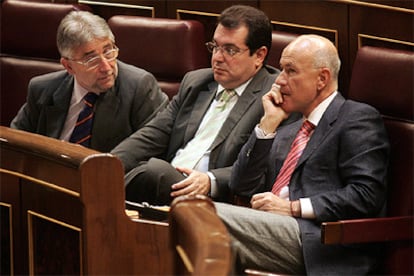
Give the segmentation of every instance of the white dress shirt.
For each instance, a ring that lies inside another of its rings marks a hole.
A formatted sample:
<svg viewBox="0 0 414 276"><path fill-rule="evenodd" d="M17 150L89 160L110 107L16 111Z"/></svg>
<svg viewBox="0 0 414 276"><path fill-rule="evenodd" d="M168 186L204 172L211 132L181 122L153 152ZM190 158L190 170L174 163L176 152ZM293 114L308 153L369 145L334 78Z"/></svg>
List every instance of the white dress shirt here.
<svg viewBox="0 0 414 276"><path fill-rule="evenodd" d="M338 93L339 92L335 91L328 97L324 100L309 114L308 118L304 118L303 120L307 120L311 122L316 128L319 122L329 105ZM309 198L300 198L301 210L301 217L310 219L315 218L313 208L311 202ZM258 124L255 129L256 137L259 139L273 139L278 132L267 134L265 134L264 131L259 128ZM289 186L285 186L285 187L281 189L279 196L284 199L289 199Z"/></svg>
<svg viewBox="0 0 414 276"><path fill-rule="evenodd" d="M69 108L66 118L64 126L61 134L60 139L65 141L69 141L70 138L78 118L79 114L82 110L84 106L83 98L88 92L86 89L79 85L75 77L74 83L74 87Z"/></svg>

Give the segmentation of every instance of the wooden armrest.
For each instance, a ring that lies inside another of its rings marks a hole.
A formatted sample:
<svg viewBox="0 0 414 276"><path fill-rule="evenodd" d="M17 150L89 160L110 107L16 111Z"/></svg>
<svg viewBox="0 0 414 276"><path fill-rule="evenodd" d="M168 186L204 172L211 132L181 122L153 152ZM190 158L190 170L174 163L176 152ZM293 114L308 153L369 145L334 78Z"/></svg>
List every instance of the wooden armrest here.
<svg viewBox="0 0 414 276"><path fill-rule="evenodd" d="M184 196L176 199L172 202L170 212L170 229L172 237L172 241L185 268L178 268L185 271L178 271L178 274L207 275L227 275L231 267L231 258L230 237L221 219L217 216L214 204L208 197L202 196L196 196L192 197Z"/></svg>
<svg viewBox="0 0 414 276"><path fill-rule="evenodd" d="M401 217L396 217L376 218L349 220L345 220L336 222L326 222L322 223L322 236L321 234L322 243L327 244L340 244L357 243L380 242L404 240L413 240L413 216L405 216Z"/></svg>

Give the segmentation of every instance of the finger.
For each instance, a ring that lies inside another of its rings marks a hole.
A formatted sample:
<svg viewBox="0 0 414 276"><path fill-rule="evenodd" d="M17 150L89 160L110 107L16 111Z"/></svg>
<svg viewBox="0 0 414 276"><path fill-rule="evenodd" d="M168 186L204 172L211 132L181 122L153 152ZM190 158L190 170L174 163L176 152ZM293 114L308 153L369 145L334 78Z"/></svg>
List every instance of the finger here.
<svg viewBox="0 0 414 276"><path fill-rule="evenodd" d="M271 87L271 91L275 92L279 92L280 90L280 86L275 83L273 83Z"/></svg>
<svg viewBox="0 0 414 276"><path fill-rule="evenodd" d="M189 186L184 187L186 188L179 189L172 191L170 195L173 197L175 197L183 195L188 195L195 194L193 187L193 185L189 185Z"/></svg>
<svg viewBox="0 0 414 276"><path fill-rule="evenodd" d="M188 176L189 175L191 174L193 170L189 168L183 167L176 167L176 170L183 174Z"/></svg>
<svg viewBox="0 0 414 276"><path fill-rule="evenodd" d="M191 185L192 181L189 179L187 178L183 180L172 185L171 188L173 190L183 189L184 188L190 185Z"/></svg>
<svg viewBox="0 0 414 276"><path fill-rule="evenodd" d="M280 86L276 84L273 84L271 89L271 93L273 100L276 104L282 104L283 102L283 97L280 91Z"/></svg>

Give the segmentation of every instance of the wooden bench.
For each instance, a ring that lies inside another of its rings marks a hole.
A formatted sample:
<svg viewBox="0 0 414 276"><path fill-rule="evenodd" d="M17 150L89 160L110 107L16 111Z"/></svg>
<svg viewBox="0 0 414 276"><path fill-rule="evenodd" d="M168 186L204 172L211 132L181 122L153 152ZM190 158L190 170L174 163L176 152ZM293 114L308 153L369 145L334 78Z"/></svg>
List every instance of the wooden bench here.
<svg viewBox="0 0 414 276"><path fill-rule="evenodd" d="M141 219L131 219L125 212L124 177L122 165L119 159L109 154L104 154L73 144L42 136L0 126L0 187L1 275L36 275L40 274L69 275L135 274L170 275L182 270L181 259L174 249L179 248L188 255L190 260L198 260L212 256L211 252L218 251L223 256L228 256L220 261L229 264L230 250L224 226L214 224L221 223L220 219L211 220L213 208L204 208L212 203L205 199L179 201L172 210L178 214L172 216L172 227L186 232L185 236L180 232L169 230L168 220L159 222ZM186 240L191 237L192 241L208 236L208 231L218 228L217 236L223 243L210 239L212 245L207 246L204 239L195 246ZM210 266L199 266L197 261L194 265L194 271L208 274L218 270L205 271ZM193 227L187 220L175 219L185 214L196 219L198 227ZM207 225L212 222L214 225L202 228L199 223L205 215ZM196 253L202 247L206 249Z"/></svg>

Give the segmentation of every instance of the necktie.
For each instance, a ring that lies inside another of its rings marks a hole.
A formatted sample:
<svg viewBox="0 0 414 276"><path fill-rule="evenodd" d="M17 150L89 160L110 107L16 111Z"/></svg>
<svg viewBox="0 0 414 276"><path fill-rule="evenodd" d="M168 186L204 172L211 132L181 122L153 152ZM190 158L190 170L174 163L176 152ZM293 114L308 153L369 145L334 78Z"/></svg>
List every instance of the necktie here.
<svg viewBox="0 0 414 276"><path fill-rule="evenodd" d="M295 138L292 144L289 152L282 166L274 184L272 188L272 193L279 195L281 189L289 184L290 180L292 174L303 151L304 150L312 132L315 127L313 124L306 120L302 125Z"/></svg>
<svg viewBox="0 0 414 276"><path fill-rule="evenodd" d="M228 115L227 109L229 101L236 95L235 90L229 90L225 89L220 95L216 105L210 116L205 123L203 122L197 131L193 139L188 142L184 149L180 150L171 163L175 167L180 166L190 168L194 168L203 156L208 150L217 135Z"/></svg>
<svg viewBox="0 0 414 276"><path fill-rule="evenodd" d="M86 147L90 147L91 134L93 119L94 112L93 108L95 103L98 96L97 94L90 92L85 95L83 101L85 106L80 113L69 141L73 143L81 144Z"/></svg>
<svg viewBox="0 0 414 276"><path fill-rule="evenodd" d="M233 96L237 95L236 94L235 90L231 89L232 90L225 89L221 94L219 98L218 102L216 106L216 110L217 109L220 111L222 111L226 109L227 104Z"/></svg>

